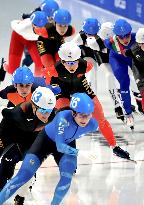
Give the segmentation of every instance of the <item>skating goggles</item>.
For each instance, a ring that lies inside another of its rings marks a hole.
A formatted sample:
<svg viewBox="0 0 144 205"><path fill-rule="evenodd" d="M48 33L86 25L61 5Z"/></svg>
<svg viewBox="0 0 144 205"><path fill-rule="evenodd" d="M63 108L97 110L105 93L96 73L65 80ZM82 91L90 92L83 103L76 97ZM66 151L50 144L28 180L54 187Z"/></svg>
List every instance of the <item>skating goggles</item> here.
<svg viewBox="0 0 144 205"><path fill-rule="evenodd" d="M131 32L123 36L118 35L117 34L118 38L122 39L129 38L129 37L131 34Z"/></svg>
<svg viewBox="0 0 144 205"><path fill-rule="evenodd" d="M66 64L69 66L75 65L78 61L65 61L65 65Z"/></svg>
<svg viewBox="0 0 144 205"><path fill-rule="evenodd" d="M90 37L95 36L96 36L97 32L96 34L91 34L85 33L86 35Z"/></svg>
<svg viewBox="0 0 144 205"><path fill-rule="evenodd" d="M51 113L52 111L52 109L47 109L39 108L36 110L42 114Z"/></svg>

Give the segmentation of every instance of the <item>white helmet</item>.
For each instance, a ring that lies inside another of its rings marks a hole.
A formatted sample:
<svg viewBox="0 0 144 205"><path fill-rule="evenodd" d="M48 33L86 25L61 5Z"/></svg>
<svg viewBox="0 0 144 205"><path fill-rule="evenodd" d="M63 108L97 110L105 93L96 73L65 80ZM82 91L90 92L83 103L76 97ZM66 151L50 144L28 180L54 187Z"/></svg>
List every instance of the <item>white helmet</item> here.
<svg viewBox="0 0 144 205"><path fill-rule="evenodd" d="M101 27L98 33L98 34L100 37L101 38L104 40L114 35L113 30L113 23L111 22L106 22L102 24L101 23Z"/></svg>
<svg viewBox="0 0 144 205"><path fill-rule="evenodd" d="M139 43L144 43L144 28L139 28L137 32L136 33L136 42Z"/></svg>
<svg viewBox="0 0 144 205"><path fill-rule="evenodd" d="M81 50L77 44L73 42L65 42L65 43L60 46L62 47L60 47L58 52L59 56L61 59L61 60L68 61L74 61L78 60L81 56Z"/></svg>
<svg viewBox="0 0 144 205"><path fill-rule="evenodd" d="M33 93L31 99L31 100L34 104L40 108L44 109L48 109L50 113L51 110L52 111L56 104L56 98L54 94L49 88L45 87L43 87L39 86Z"/></svg>

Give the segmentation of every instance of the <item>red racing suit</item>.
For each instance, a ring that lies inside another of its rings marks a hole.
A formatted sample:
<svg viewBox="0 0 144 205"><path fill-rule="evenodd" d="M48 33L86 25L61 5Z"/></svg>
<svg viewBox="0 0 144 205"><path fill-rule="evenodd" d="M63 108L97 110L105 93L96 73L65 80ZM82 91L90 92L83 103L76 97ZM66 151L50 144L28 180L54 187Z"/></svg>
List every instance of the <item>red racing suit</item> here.
<svg viewBox="0 0 144 205"><path fill-rule="evenodd" d="M115 146L116 145L116 141L110 124L107 120L104 115L103 109L97 97L89 85L85 76L85 73L89 71L93 68L93 65L89 62L86 61L82 59L79 59L78 69L74 72L76 73L71 73L65 69L64 65L59 61L57 62L53 68L53 71L49 72L48 72L47 76L48 82L50 78L51 80L50 84L54 86L55 85L60 86L61 90L61 93L57 95L57 101L56 108L61 108L67 106L69 106L69 101L72 94L78 92L84 92L88 94L93 100L95 105L94 110L93 117L97 120L99 125L99 129L103 135L107 140L111 146Z"/></svg>
<svg viewBox="0 0 144 205"><path fill-rule="evenodd" d="M9 50L8 65L6 68L7 72L11 74L16 70L16 68L20 66L23 53L25 47L26 47L35 65L34 75L37 76L41 76L42 71L43 67L39 54L37 48L36 42L38 38L38 35L34 33L30 19L25 19L21 21L15 20L11 22L12 29L13 29L11 37Z"/></svg>

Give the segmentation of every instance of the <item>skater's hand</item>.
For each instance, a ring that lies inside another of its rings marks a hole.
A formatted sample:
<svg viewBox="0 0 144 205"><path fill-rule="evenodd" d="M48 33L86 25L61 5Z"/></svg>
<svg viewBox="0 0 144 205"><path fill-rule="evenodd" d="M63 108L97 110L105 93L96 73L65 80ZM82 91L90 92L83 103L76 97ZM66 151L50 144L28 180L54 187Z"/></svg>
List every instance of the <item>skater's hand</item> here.
<svg viewBox="0 0 144 205"><path fill-rule="evenodd" d="M87 46L91 48L93 50L100 51L100 48L97 42L95 37L89 37L87 39L86 38Z"/></svg>
<svg viewBox="0 0 144 205"><path fill-rule="evenodd" d="M6 62L3 57L1 60L1 65L0 69L4 69L3 66L3 64Z"/></svg>
<svg viewBox="0 0 144 205"><path fill-rule="evenodd" d="M4 81L6 72L4 68L5 61L3 57L1 61L0 72L0 82Z"/></svg>
<svg viewBox="0 0 144 205"><path fill-rule="evenodd" d="M31 14L23 13L22 15L22 19L30 18Z"/></svg>
<svg viewBox="0 0 144 205"><path fill-rule="evenodd" d="M117 156L121 158L128 159L130 159L130 154L129 153L118 146L115 146L113 149L113 153Z"/></svg>
<svg viewBox="0 0 144 205"><path fill-rule="evenodd" d="M52 92L56 95L57 95L61 92L61 88L58 86L47 85L46 87L52 90Z"/></svg>

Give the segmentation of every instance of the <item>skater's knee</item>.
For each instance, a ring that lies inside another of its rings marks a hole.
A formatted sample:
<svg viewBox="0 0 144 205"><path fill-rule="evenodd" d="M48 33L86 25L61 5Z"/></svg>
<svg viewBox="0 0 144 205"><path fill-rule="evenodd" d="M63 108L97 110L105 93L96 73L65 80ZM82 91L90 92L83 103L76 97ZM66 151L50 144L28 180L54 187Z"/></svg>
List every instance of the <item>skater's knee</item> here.
<svg viewBox="0 0 144 205"><path fill-rule="evenodd" d="M36 155L32 154L27 154L26 157L25 157L21 167L18 173L18 175L20 175L27 181L32 178L35 173L39 167L41 163L40 162L39 158Z"/></svg>
<svg viewBox="0 0 144 205"><path fill-rule="evenodd" d="M59 167L61 175L66 177L67 178L71 179L73 175L73 174L75 171L77 167L77 158L76 156L64 155L61 159L59 165Z"/></svg>

